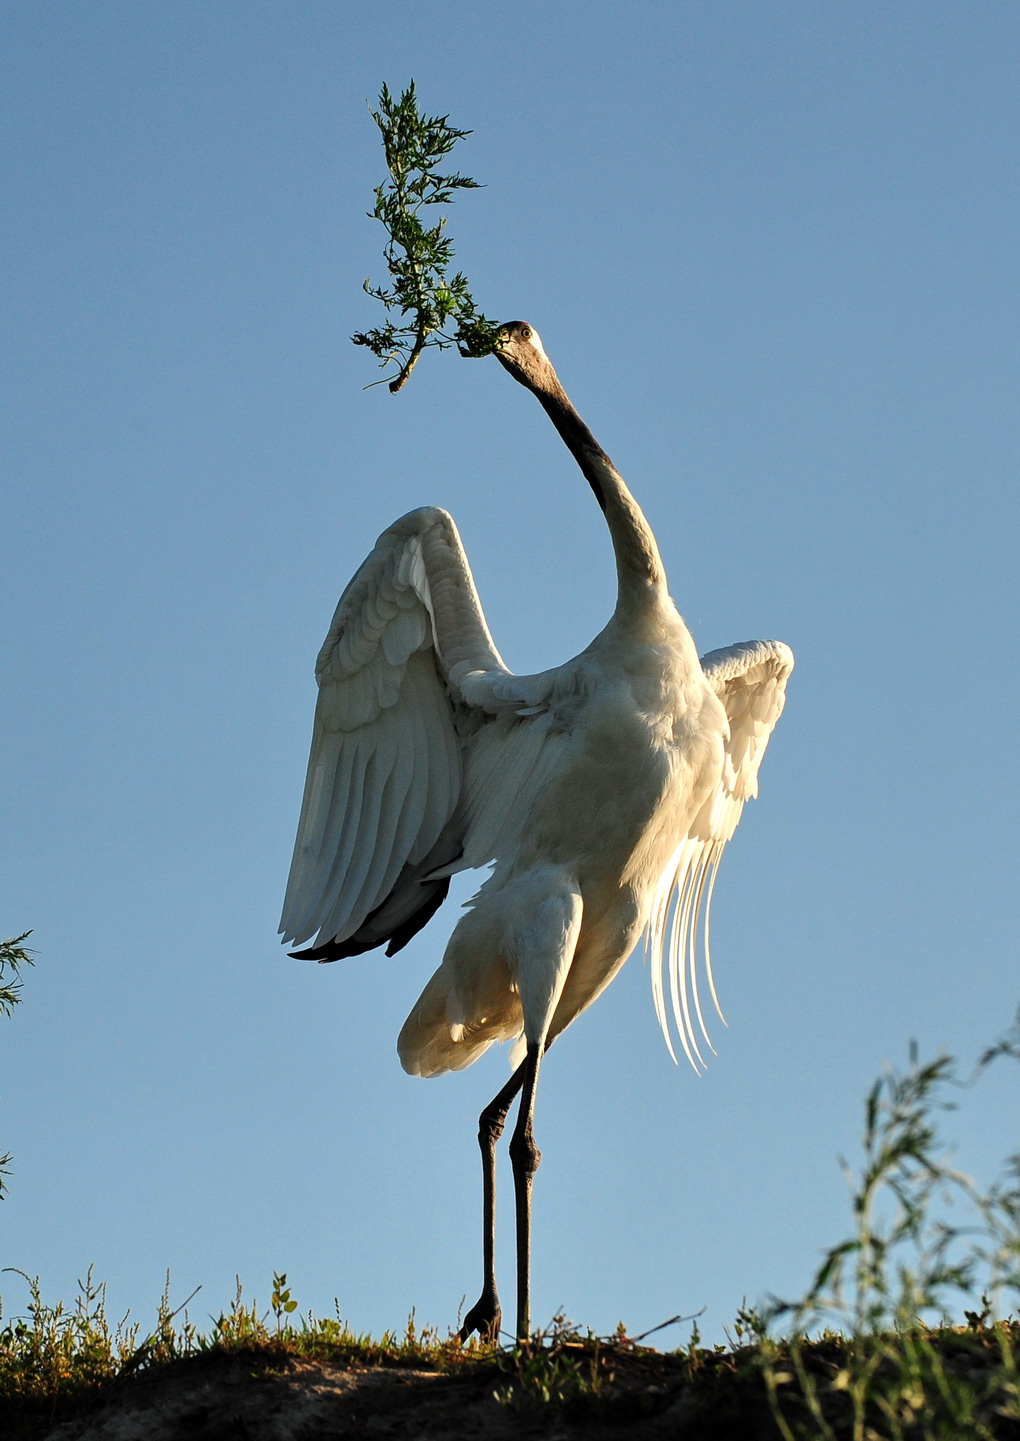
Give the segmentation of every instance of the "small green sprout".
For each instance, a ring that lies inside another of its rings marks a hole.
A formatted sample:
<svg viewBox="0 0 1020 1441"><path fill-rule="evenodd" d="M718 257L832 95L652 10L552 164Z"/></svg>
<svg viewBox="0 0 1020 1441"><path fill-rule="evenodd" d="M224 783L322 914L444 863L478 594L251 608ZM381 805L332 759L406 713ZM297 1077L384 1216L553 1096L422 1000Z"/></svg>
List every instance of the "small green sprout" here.
<svg viewBox="0 0 1020 1441"><path fill-rule="evenodd" d="M453 256L452 240L445 234L445 215L430 226L421 219L425 207L451 203L455 190L478 187L476 180L458 173L440 174L435 167L469 131L452 128L446 116L428 116L419 111L413 79L397 101L383 84L378 111L371 111L382 135L389 179L375 189L375 209L369 214L385 226L388 236L384 254L392 282L389 288L364 281L365 291L399 314L399 322L388 319L383 327L351 336L356 345L366 345L384 366L396 363L400 367L388 387L393 394L403 387L424 349L458 347L462 355L475 357L493 353L501 343L502 328L479 313L462 272L447 275Z"/></svg>
<svg viewBox="0 0 1020 1441"><path fill-rule="evenodd" d="M282 1326L284 1316L292 1314L297 1308L298 1302L292 1298L291 1291L287 1284L286 1273L274 1273L271 1295L271 1306L277 1321L277 1331Z"/></svg>

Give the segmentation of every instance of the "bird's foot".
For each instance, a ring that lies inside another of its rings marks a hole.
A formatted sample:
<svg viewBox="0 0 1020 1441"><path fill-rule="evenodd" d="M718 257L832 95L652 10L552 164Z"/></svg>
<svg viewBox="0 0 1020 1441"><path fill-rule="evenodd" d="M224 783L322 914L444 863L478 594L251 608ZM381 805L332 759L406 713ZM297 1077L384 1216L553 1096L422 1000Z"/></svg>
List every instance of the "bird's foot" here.
<svg viewBox="0 0 1020 1441"><path fill-rule="evenodd" d="M473 1333L477 1332L483 1343L494 1344L498 1341L502 1317L498 1297L494 1289L486 1288L478 1301L467 1313L459 1333L460 1341L464 1344Z"/></svg>

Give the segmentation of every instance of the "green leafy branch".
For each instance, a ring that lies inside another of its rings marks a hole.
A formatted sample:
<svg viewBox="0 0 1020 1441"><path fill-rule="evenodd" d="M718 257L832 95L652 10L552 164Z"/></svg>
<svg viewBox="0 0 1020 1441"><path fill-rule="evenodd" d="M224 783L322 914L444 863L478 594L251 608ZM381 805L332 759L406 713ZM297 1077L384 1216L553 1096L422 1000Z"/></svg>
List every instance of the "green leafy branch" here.
<svg viewBox="0 0 1020 1441"><path fill-rule="evenodd" d="M14 1007L20 1000L20 989L19 972L21 967L33 964L31 952L22 945L32 932L27 932L0 942L0 1015L10 1015ZM4 1177L9 1175L8 1165L12 1156L8 1153L0 1156L0 1200L5 1189Z"/></svg>
<svg viewBox="0 0 1020 1441"><path fill-rule="evenodd" d="M476 180L455 172L444 175L435 168L469 132L448 124L448 116L427 116L419 110L413 79L397 101L383 84L378 111L371 112L382 135L389 179L375 189L375 207L370 216L382 222L389 236L383 252L391 279L389 287L365 281L364 290L400 316L379 328L353 334L354 344L367 346L384 366L396 363L400 367L388 387L393 394L403 387L422 352L429 347L444 349L456 344L463 355L486 355L499 348L503 328L479 313L462 272L447 274L454 255L451 238L445 234L446 216L441 216L431 225L422 217L426 207L451 203L456 190L478 188Z"/></svg>
<svg viewBox="0 0 1020 1441"><path fill-rule="evenodd" d="M32 953L21 944L32 933L28 931L18 936L0 942L0 1015L9 1015L20 999L20 983L18 979L20 966L33 965ZM5 981L5 973L9 969L13 979Z"/></svg>

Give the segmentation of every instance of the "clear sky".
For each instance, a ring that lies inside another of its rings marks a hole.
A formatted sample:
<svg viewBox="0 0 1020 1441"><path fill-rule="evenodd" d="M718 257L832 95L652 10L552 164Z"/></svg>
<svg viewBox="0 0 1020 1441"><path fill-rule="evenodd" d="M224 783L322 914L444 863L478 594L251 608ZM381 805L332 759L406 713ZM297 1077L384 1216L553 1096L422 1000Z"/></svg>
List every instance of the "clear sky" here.
<svg viewBox="0 0 1020 1441"><path fill-rule="evenodd" d="M358 1329L454 1321L481 1281L477 1114L508 1073L502 1052L461 1074L423 1083L399 1070L394 1038L453 927L451 902L404 953L318 967L286 959L275 940L315 703L312 666L339 592L385 526L416 504L444 504L459 521L495 641L515 670L539 670L571 657L601 628L614 602L612 557L598 508L542 411L496 364L429 355L402 396L391 399L349 333L378 322L361 280L381 277L381 229L365 217L383 158L365 102L414 76L424 106L474 130L457 163L486 184L450 212L458 256L487 315L533 321L577 406L632 486L656 530L675 598L703 650L757 636L786 639L798 654L785 714L715 891L712 952L726 1019L707 1075L673 1067L659 1036L640 955L552 1051L538 1101L534 1316L637 1331L703 1307L702 1334L718 1340L743 1299L801 1291L849 1218L837 1156L854 1154L865 1087L911 1040L970 1059L1009 1023L1020 997L1016 936L1017 490L1017 284L1020 10L1011 0L926 3L445 3L15 3L2 19L3 372L3 859L0 930L33 929L38 962L2 1035L0 1149L15 1152L9 1198L0 1209L0 1264L40 1275L47 1296L67 1298L90 1263L109 1286L111 1311L150 1316L168 1267L174 1304L201 1283L193 1318L228 1304L236 1276L265 1301L273 1269L287 1272L302 1308L343 1312ZM1017 1077L1003 1069L946 1120L961 1163L986 1180L1016 1143ZM499 1247L503 1288L512 1294L511 1227ZM24 1305L23 1283L5 1276L5 1313Z"/></svg>

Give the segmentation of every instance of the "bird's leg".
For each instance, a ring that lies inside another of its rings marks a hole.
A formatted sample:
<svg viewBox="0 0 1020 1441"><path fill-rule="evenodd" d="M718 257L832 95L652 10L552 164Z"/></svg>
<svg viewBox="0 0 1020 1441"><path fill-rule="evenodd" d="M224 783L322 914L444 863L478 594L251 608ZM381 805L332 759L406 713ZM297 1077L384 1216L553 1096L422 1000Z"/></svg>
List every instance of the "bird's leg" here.
<svg viewBox="0 0 1020 1441"><path fill-rule="evenodd" d="M466 1315L459 1334L462 1343L476 1330L484 1341L495 1342L498 1337L501 1321L501 1310L498 1298L495 1275L495 1183L496 1145L503 1131L508 1110L524 1083L526 1060L516 1070L508 1082L480 1114L478 1138L482 1156L483 1178L483 1254L484 1276L481 1297Z"/></svg>
<svg viewBox="0 0 1020 1441"><path fill-rule="evenodd" d="M555 1017L581 927L582 899L573 877L549 867L522 891L529 903L508 940L510 952L528 959L518 964L516 972L527 1046L524 1061L480 1118L479 1140L482 1148L485 1183L485 1283L481 1300L465 1319L463 1334L484 1325L492 1337L497 1332L500 1316L494 1276L494 1175L496 1142L503 1129L508 1109L518 1091L523 1091L517 1121L509 1148L514 1176L517 1228L517 1339L527 1339L530 1319L530 1215L532 1183L540 1158L531 1130L540 1060L549 1043Z"/></svg>
<svg viewBox="0 0 1020 1441"><path fill-rule="evenodd" d="M540 1041L529 1044L526 1058L523 1064L523 1089L517 1121L509 1148L514 1175L517 1233L517 1303L516 1338L518 1342L528 1341L530 1333L530 1286L531 1208L533 1180L542 1157L533 1138L533 1115L540 1063L544 1048Z"/></svg>

